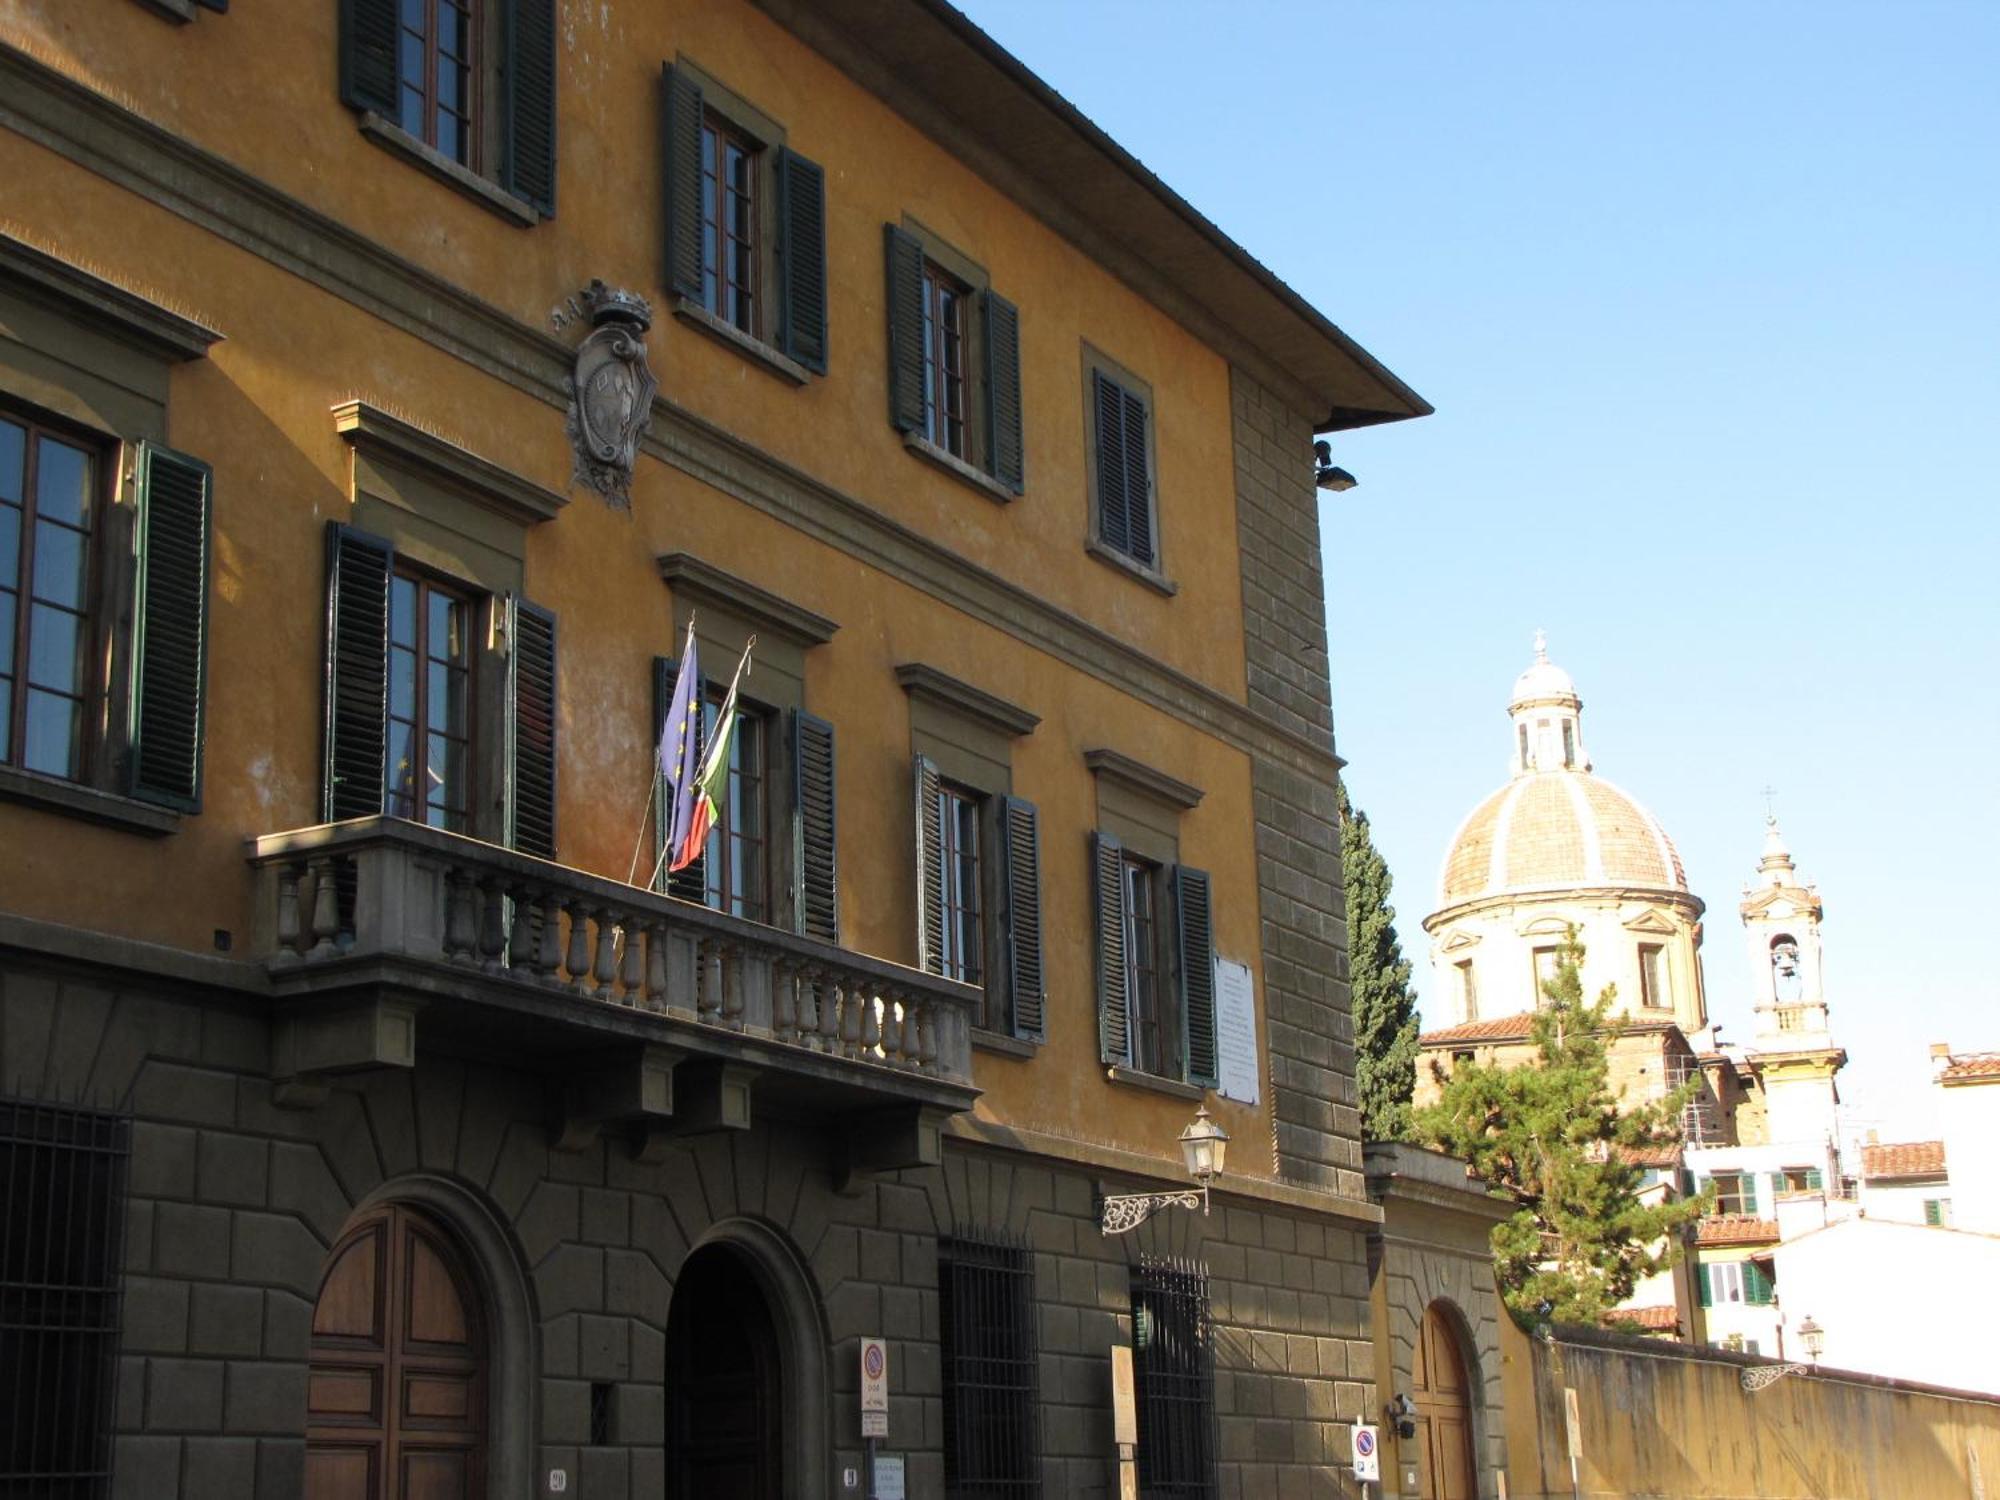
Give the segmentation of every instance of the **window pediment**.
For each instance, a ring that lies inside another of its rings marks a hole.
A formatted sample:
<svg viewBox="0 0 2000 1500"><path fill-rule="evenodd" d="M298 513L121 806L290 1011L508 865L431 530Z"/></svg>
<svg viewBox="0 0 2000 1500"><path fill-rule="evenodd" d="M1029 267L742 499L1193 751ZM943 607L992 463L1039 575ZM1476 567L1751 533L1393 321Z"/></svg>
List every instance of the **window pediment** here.
<svg viewBox="0 0 2000 1500"><path fill-rule="evenodd" d="M524 526L554 519L568 503L568 496L536 483L372 403L355 398L332 408L337 432L360 454L383 466L412 473L425 480L440 483L502 517Z"/></svg>

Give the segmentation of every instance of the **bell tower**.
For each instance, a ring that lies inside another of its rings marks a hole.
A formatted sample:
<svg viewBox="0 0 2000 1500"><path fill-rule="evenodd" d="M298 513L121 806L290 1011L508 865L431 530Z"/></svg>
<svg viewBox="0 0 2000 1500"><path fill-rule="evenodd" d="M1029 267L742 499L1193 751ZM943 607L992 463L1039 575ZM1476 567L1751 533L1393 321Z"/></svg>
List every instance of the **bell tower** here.
<svg viewBox="0 0 2000 1500"><path fill-rule="evenodd" d="M1847 1055L1831 1039L1824 988L1820 926L1824 909L1817 890L1799 875L1774 816L1767 816L1763 851L1754 881L1746 888L1739 909L1745 932L1753 990L1752 1063L1762 1069L1768 1104L1770 1140L1823 1143L1835 1136L1838 1097L1834 1077Z"/></svg>

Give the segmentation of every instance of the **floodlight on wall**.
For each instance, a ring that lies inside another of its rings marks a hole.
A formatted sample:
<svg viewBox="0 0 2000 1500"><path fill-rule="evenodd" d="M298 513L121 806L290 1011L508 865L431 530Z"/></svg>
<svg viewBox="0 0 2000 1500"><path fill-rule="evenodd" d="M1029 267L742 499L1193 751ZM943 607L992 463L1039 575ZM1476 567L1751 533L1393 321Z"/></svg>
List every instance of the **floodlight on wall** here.
<svg viewBox="0 0 2000 1500"><path fill-rule="evenodd" d="M1332 463L1330 443L1322 439L1314 442L1316 487L1336 492L1343 492L1354 488L1358 482L1352 474Z"/></svg>
<svg viewBox="0 0 2000 1500"><path fill-rule="evenodd" d="M1198 1189L1165 1193L1104 1195L1099 1202L1101 1232L1106 1236L1131 1232L1159 1210L1167 1207L1200 1208L1205 1216L1208 1211L1210 1182L1222 1172L1229 1135L1211 1119L1204 1103L1178 1138L1186 1169L1198 1185Z"/></svg>

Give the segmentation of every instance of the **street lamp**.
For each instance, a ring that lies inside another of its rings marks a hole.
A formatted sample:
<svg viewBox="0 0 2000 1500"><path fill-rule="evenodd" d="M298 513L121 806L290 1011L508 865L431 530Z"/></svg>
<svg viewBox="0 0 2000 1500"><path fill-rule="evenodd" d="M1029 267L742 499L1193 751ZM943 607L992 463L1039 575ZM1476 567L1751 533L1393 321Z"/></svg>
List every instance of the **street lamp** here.
<svg viewBox="0 0 2000 1500"><path fill-rule="evenodd" d="M1816 1365L1824 1346L1824 1329L1808 1315L1799 1322L1797 1331L1811 1362Z"/></svg>
<svg viewBox="0 0 2000 1500"><path fill-rule="evenodd" d="M1200 1189L1166 1193L1109 1195L1100 1198L1100 1225L1103 1235L1123 1234L1136 1228L1157 1210L1172 1206L1194 1209L1198 1207L1207 1215L1210 1182L1222 1171L1229 1136L1224 1129L1211 1119L1204 1103L1179 1138L1186 1169Z"/></svg>

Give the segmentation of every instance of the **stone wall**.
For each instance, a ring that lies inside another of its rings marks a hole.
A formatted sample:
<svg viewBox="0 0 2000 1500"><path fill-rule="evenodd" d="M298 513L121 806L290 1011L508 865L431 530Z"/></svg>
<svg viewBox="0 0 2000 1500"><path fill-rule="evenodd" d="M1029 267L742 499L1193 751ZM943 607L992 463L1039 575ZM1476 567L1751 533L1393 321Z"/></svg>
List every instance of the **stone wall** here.
<svg viewBox="0 0 2000 1500"><path fill-rule="evenodd" d="M943 1377L938 1346L937 1241L942 1234L1003 1233L1033 1251L1046 1493L1085 1496L1112 1492L1109 1348L1131 1339L1130 1274L1142 1254L1187 1257L1208 1265L1216 1336L1217 1433L1223 1496L1344 1493L1349 1418L1375 1404L1363 1223L1277 1204L1220 1198L1211 1217L1170 1210L1127 1237L1103 1237L1095 1219L1099 1180L1090 1168L951 1141L942 1167L863 1180L851 1193L836 1192L821 1131L760 1118L754 1130L689 1138L649 1165L610 1138L576 1153L551 1150L543 1080L530 1073L442 1057L351 1079L312 1109L278 1108L268 1078L268 1030L253 999L91 975L0 957L0 1094L130 1110L133 1120L124 1317L115 1423L115 1493L122 1496L298 1495L301 1491L311 1310L329 1250L357 1207L397 1198L419 1202L460 1232L497 1308L494 1340L501 1423L518 1451L496 1442L496 1475L513 1462L543 1494L551 1468L591 1500L662 1493L666 1407L665 1330L676 1274L693 1246L754 1232L773 1244L772 1266L797 1265L805 1312L772 1306L812 1348L799 1404L828 1423L825 1472L799 1493L837 1495L841 1468L859 1463L857 1341L866 1333L889 1339L894 1391L889 1449L908 1454L911 1494L943 1493ZM609 1443L589 1445L591 1383L613 1386Z"/></svg>
<svg viewBox="0 0 2000 1500"><path fill-rule="evenodd" d="M1271 392L1239 369L1231 377L1238 529L1242 564L1248 703L1275 724L1329 751L1322 773L1310 773L1253 756L1253 791L1276 1168L1286 1178L1361 1197L1359 1121L1349 989L1348 942L1337 817L1324 594L1309 415L1286 409Z"/></svg>

